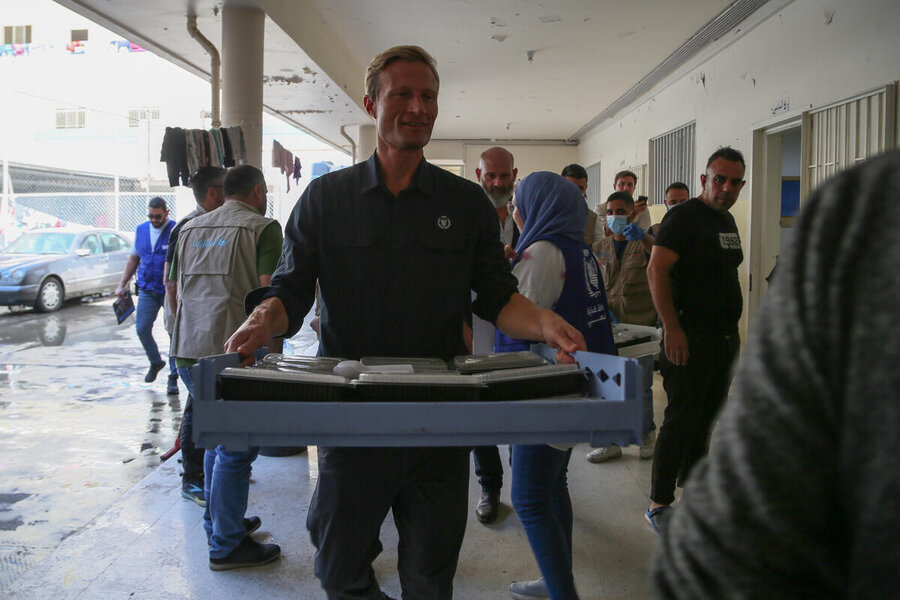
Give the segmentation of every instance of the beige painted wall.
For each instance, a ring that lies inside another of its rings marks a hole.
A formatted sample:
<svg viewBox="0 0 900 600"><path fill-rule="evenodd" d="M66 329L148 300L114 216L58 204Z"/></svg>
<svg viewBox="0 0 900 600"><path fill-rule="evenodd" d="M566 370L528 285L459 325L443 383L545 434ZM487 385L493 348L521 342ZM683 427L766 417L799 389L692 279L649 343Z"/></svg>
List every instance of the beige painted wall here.
<svg viewBox="0 0 900 600"><path fill-rule="evenodd" d="M699 176L709 155L719 146L730 145L742 151L748 162L747 183L733 211L744 244L745 260L739 272L746 303L742 330L746 331L750 253L758 250L749 246L749 228L753 191L750 184L753 130L778 120L877 88L900 78L900 39L897 34L900 23L900 2L888 0L796 0L732 42L719 41L721 48L710 57L697 59L645 97L612 120L600 125L584 137L578 149L579 163L586 165L601 161L601 180L610 179L615 171L628 165L648 162L650 139L695 120L697 176L688 183L694 195L699 189ZM775 109L787 101L789 110Z"/></svg>

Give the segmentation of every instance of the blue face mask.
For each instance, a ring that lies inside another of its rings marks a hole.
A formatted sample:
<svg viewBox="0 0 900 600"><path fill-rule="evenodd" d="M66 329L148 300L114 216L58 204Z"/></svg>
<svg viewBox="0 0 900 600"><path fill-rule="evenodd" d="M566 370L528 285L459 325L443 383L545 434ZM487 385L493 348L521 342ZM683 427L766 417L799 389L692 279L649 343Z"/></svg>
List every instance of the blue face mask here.
<svg viewBox="0 0 900 600"><path fill-rule="evenodd" d="M615 234L622 235L628 224L628 217L625 215L607 215L607 227Z"/></svg>

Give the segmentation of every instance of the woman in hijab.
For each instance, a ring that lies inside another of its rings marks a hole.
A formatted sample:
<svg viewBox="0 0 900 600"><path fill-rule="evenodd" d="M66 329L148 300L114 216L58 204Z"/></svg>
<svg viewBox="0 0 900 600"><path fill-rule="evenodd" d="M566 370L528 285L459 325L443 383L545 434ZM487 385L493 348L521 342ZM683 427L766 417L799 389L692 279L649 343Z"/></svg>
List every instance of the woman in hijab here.
<svg viewBox="0 0 900 600"><path fill-rule="evenodd" d="M519 282L519 292L543 308L552 309L583 333L588 351L616 354L603 283L596 258L584 239L587 214L587 206L578 188L569 180L550 172L536 172L522 180L515 191L513 216L521 232L516 248L517 258L512 260L513 272ZM550 598L554 600L577 600L572 569L572 537L573 517L566 476L572 446L546 445L517 445L512 447L512 503L523 525L543 577L535 581L513 583L510 589L515 598ZM528 350L530 342L510 338L498 332L495 347L498 352Z"/></svg>

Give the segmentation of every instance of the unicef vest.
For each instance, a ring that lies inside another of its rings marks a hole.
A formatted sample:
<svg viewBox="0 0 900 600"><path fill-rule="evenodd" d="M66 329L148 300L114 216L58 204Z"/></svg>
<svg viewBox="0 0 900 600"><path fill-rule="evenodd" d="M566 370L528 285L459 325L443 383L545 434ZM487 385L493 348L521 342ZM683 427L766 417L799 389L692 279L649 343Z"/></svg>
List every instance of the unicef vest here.
<svg viewBox="0 0 900 600"><path fill-rule="evenodd" d="M584 241L577 242L563 236L554 235L541 238L551 242L561 250L565 261L566 275L563 289L552 310L581 332L585 339L587 351L617 355L613 339L611 323L609 318L603 282L595 256ZM495 338L495 352L509 352L529 349L530 345L534 342L512 338L497 330ZM518 259L513 259L513 267Z"/></svg>
<svg viewBox="0 0 900 600"><path fill-rule="evenodd" d="M146 222L139 225L136 230L135 237L135 248L140 259L136 279L137 287L141 290L150 290L161 294L165 293L163 278L166 251L167 251L170 233L175 224L173 220L168 220L157 240L155 247L150 247L150 223Z"/></svg>
<svg viewBox="0 0 900 600"><path fill-rule="evenodd" d="M193 359L222 353L225 342L243 322L246 316L243 302L245 295L259 286L257 267L257 244L262 231L275 220L260 215L252 208L240 201L228 200L221 208L193 219L182 227L177 244L178 284L178 303L172 340L171 354L176 357Z"/></svg>
<svg viewBox="0 0 900 600"><path fill-rule="evenodd" d="M646 271L649 260L643 245L640 241L632 241L627 243L620 258L616 255L613 236L607 236L594 247L599 249L598 255L605 268L606 295L610 310L620 322L637 325L653 326L657 325L657 314L653 302Z"/></svg>

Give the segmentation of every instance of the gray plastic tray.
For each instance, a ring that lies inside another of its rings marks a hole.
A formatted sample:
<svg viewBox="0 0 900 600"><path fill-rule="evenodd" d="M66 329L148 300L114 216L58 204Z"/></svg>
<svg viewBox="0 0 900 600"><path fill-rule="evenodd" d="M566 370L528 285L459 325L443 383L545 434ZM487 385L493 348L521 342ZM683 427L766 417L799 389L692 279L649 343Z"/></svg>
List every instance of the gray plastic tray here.
<svg viewBox="0 0 900 600"><path fill-rule="evenodd" d="M474 446L499 444L588 443L593 446L639 443L641 432L641 372L636 360L579 351L575 356L581 367L588 369L590 391L587 397L561 397L523 401L473 402L313 402L224 401L217 399L216 376L223 368L239 366L238 354L223 355L202 359L193 368L196 396L194 411L194 440L201 447L223 445L232 450L245 450L250 446ZM541 344L532 348L550 361L556 351Z"/></svg>

